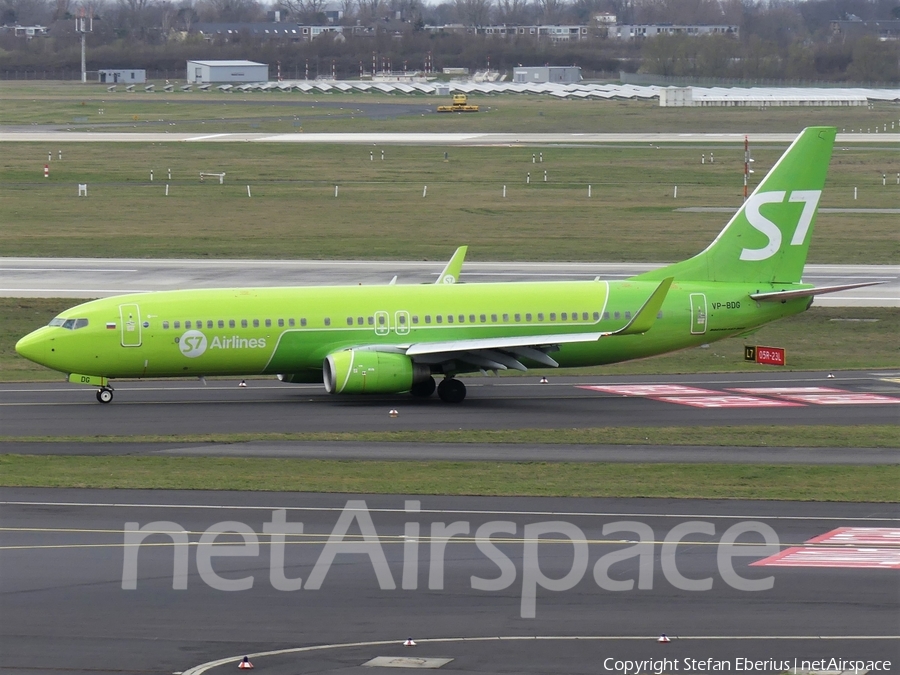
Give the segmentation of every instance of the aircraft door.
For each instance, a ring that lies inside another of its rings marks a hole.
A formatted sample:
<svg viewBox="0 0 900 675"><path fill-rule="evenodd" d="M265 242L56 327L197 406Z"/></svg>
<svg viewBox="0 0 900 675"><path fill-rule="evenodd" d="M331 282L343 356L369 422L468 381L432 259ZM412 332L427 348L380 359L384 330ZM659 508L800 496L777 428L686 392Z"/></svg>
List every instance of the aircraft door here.
<svg viewBox="0 0 900 675"><path fill-rule="evenodd" d="M410 318L408 311L397 311L395 314L395 330L398 335L405 335L409 334L410 328L409 324Z"/></svg>
<svg viewBox="0 0 900 675"><path fill-rule="evenodd" d="M708 320L706 296L702 293L690 293L691 313L692 317L691 322L691 333L697 335L706 334Z"/></svg>
<svg viewBox="0 0 900 675"><path fill-rule="evenodd" d="M375 311L375 334L381 336L388 335L390 330L389 314L385 311Z"/></svg>
<svg viewBox="0 0 900 675"><path fill-rule="evenodd" d="M124 347L140 347L142 342L141 331L141 321L139 307L137 304L123 304L119 306L121 329L121 345Z"/></svg>

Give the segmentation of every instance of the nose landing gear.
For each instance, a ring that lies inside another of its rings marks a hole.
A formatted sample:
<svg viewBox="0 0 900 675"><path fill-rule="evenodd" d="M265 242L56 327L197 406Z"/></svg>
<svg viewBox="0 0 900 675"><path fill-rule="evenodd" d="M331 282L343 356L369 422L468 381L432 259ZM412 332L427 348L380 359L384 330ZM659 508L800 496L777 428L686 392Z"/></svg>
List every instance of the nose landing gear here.
<svg viewBox="0 0 900 675"><path fill-rule="evenodd" d="M101 403L106 404L112 401L113 397L113 389L110 387L102 387L97 391L96 396L97 400Z"/></svg>

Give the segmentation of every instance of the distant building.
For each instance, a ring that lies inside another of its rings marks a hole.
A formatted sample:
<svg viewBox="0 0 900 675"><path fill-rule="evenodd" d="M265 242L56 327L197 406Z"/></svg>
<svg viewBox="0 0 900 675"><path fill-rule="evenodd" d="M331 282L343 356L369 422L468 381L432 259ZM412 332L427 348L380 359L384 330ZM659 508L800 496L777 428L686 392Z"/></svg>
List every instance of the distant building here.
<svg viewBox="0 0 900 675"><path fill-rule="evenodd" d="M146 83L146 70L142 69L103 69L98 71L98 80L100 83L113 84L121 83L126 84Z"/></svg>
<svg viewBox="0 0 900 675"><path fill-rule="evenodd" d="M268 64L264 64L245 60L212 60L208 61L187 61L187 82L200 84L213 83L236 83L265 82L269 80L268 69Z"/></svg>
<svg viewBox="0 0 900 675"><path fill-rule="evenodd" d="M35 37L45 37L49 36L49 28L41 25L27 26L16 25L12 26L4 26L0 27L3 31L8 31L12 30L15 37L23 37L27 39L31 39Z"/></svg>
<svg viewBox="0 0 900 675"><path fill-rule="evenodd" d="M866 35L874 36L881 41L900 40L900 20L879 20L865 21L857 19L841 20L831 22L832 31L837 35L860 37Z"/></svg>
<svg viewBox="0 0 900 675"><path fill-rule="evenodd" d="M739 36L739 27L735 25L686 25L664 24L642 24L638 25L620 24L608 26L607 36L612 39L638 39L655 37L661 35L685 35L694 36L722 34L735 37Z"/></svg>
<svg viewBox="0 0 900 675"><path fill-rule="evenodd" d="M560 83L567 84L580 82L582 79L580 67L572 66L547 66L543 67L515 67L513 81L517 83Z"/></svg>
<svg viewBox="0 0 900 675"><path fill-rule="evenodd" d="M259 22L255 23L197 23L192 26L192 31L200 34L209 41L219 37L229 40L245 35L275 40L287 40L293 42L304 42L312 40L324 33L340 33L344 30L342 26L314 26L283 22Z"/></svg>
<svg viewBox="0 0 900 675"><path fill-rule="evenodd" d="M601 12L603 13L596 14L593 18L596 23L602 25L615 25L617 21L617 15L607 12Z"/></svg>

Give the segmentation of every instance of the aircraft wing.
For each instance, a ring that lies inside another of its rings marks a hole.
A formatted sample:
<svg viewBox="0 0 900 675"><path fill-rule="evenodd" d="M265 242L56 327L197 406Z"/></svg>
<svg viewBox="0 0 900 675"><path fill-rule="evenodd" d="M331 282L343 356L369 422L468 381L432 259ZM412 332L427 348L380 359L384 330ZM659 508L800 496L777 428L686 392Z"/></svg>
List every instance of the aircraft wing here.
<svg viewBox="0 0 900 675"><path fill-rule="evenodd" d="M884 282L868 282L826 287L816 287L804 289L757 293L750 294L751 298L758 301L777 301L819 295L875 285L885 283Z"/></svg>
<svg viewBox="0 0 900 675"><path fill-rule="evenodd" d="M372 346L363 349L404 353L418 363L439 364L454 361L472 365L479 369L502 370L510 368L524 371L528 369L519 359L524 358L552 367L560 365L547 354L557 350L563 344L594 342L605 337L643 334L651 329L674 278L667 278L660 283L641 308L624 327L611 331L597 331L585 333L559 333L508 337L474 338L447 341L414 343L406 345Z"/></svg>

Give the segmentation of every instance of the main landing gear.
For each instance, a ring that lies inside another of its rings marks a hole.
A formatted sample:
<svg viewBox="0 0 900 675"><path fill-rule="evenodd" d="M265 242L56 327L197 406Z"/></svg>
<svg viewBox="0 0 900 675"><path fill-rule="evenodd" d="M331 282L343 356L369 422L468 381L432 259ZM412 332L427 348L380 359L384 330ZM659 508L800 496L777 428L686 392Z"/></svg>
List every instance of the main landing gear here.
<svg viewBox="0 0 900 675"><path fill-rule="evenodd" d="M466 395L466 387L462 382L452 377L448 377L441 381L437 388L439 397L442 401L450 403L459 403L463 401Z"/></svg>
<svg viewBox="0 0 900 675"><path fill-rule="evenodd" d="M97 400L101 403L106 404L112 401L113 397L113 389L110 387L102 387L97 391L96 396Z"/></svg>
<svg viewBox="0 0 900 675"><path fill-rule="evenodd" d="M434 392L436 388L436 384L433 377L428 377L427 379L417 382L411 387L410 392L411 395L418 398L426 398L431 396Z"/></svg>

